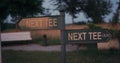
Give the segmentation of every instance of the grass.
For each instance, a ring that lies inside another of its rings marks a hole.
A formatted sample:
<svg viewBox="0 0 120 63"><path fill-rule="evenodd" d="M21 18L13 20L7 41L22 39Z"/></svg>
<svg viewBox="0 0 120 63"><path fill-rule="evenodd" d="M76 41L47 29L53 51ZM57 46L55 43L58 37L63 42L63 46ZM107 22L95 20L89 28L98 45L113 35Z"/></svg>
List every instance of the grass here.
<svg viewBox="0 0 120 63"><path fill-rule="evenodd" d="M12 45L10 46L15 45L26 44L30 44L34 43L42 45L44 45L44 42L41 40L31 40L27 41L13 41L9 42L5 41L7 42L2 42L2 46L9 46ZM60 39L48 39L47 42L48 45L60 45L61 43L60 44Z"/></svg>
<svg viewBox="0 0 120 63"><path fill-rule="evenodd" d="M29 52L31 51L27 52L29 51L14 51L8 50L4 51L3 49L2 54L2 60L3 62L1 63L61 63L61 52L47 52L33 51ZM111 50L113 51L109 50L105 51L89 50L81 50L79 51L67 52L67 63L120 63L120 59L119 61L120 55L120 50Z"/></svg>
<svg viewBox="0 0 120 63"><path fill-rule="evenodd" d="M61 43L60 44L60 39L48 39L47 42L48 45L60 45ZM44 41L40 40L36 40L37 43L41 45L45 44L44 43Z"/></svg>
<svg viewBox="0 0 120 63"><path fill-rule="evenodd" d="M42 52L34 51L36 52L31 51L33 52L21 51L14 51L8 50L10 51L3 51L2 54L3 52L2 57L3 61L2 59L3 62L1 63L60 63L60 55L59 54L61 53L53 52Z"/></svg>
<svg viewBox="0 0 120 63"><path fill-rule="evenodd" d="M93 51L88 50L90 51L82 51L74 52L76 53L71 52L68 54L68 59L68 63L120 63L120 59L119 61L120 55L120 51L117 51L113 53L111 53L111 51L99 51L91 50ZM71 57L69 57L69 56L73 56ZM113 52L114 51L112 51L112 52Z"/></svg>

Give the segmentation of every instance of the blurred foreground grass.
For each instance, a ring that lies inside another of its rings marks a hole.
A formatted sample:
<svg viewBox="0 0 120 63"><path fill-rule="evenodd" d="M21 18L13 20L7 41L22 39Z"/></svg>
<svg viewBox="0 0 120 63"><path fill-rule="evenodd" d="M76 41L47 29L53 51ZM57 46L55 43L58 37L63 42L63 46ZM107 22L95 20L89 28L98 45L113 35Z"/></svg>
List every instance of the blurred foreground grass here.
<svg viewBox="0 0 120 63"><path fill-rule="evenodd" d="M19 51L5 50L7 51L3 50L2 51L2 63L61 63L61 52L49 52L33 51ZM120 50L107 50L103 51L91 50L82 50L78 51L74 51L65 53L67 54L67 63L120 63Z"/></svg>

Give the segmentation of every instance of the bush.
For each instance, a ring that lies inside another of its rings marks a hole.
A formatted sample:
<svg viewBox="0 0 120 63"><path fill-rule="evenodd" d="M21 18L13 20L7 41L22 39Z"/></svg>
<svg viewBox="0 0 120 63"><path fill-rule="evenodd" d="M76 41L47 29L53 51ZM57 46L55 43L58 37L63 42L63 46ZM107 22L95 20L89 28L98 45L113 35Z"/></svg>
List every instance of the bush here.
<svg viewBox="0 0 120 63"><path fill-rule="evenodd" d="M113 39L117 38L118 32L118 30L113 29L109 29L110 33L111 31L112 37Z"/></svg>
<svg viewBox="0 0 120 63"><path fill-rule="evenodd" d="M7 29L15 29L16 27L16 25L15 24L3 23L1 25L1 31L3 31Z"/></svg>
<svg viewBox="0 0 120 63"><path fill-rule="evenodd" d="M73 24L77 25L83 25L87 23L83 21L81 22L77 22Z"/></svg>
<svg viewBox="0 0 120 63"><path fill-rule="evenodd" d="M101 29L103 28L92 23L86 25L91 29Z"/></svg>
<svg viewBox="0 0 120 63"><path fill-rule="evenodd" d="M118 32L117 36L120 38L120 30L118 30Z"/></svg>
<svg viewBox="0 0 120 63"><path fill-rule="evenodd" d="M110 33L111 31L112 37L113 39L117 38L119 41L120 43L120 30L113 29L109 29Z"/></svg>
<svg viewBox="0 0 120 63"><path fill-rule="evenodd" d="M120 30L118 30L117 35L117 37L120 43Z"/></svg>

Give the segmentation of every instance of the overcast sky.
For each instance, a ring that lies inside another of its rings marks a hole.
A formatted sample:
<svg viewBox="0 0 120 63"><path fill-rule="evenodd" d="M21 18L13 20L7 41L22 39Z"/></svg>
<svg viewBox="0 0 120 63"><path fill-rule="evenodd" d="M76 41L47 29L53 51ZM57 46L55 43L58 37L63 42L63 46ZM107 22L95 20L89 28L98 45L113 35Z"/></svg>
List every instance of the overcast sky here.
<svg viewBox="0 0 120 63"><path fill-rule="evenodd" d="M59 15L59 11L55 10L52 9L55 9L56 6L53 5L53 1L52 3L51 0L44 0L43 7L47 9L50 9L49 13L50 11L51 15ZM106 18L104 20L107 22L109 22L109 20L113 19L111 18L115 12L116 8L117 10L118 5L115 4L120 0L111 0L113 5L112 8L112 12L108 15L106 15ZM74 18L75 22L81 21L83 21L87 22L89 20L87 19L86 18L83 12L80 12L82 13L78 13L76 16L78 17L75 19ZM67 24L72 23L72 19L70 15L69 14L65 14L65 23ZM10 22L11 17L9 15L7 20L6 18L6 22Z"/></svg>

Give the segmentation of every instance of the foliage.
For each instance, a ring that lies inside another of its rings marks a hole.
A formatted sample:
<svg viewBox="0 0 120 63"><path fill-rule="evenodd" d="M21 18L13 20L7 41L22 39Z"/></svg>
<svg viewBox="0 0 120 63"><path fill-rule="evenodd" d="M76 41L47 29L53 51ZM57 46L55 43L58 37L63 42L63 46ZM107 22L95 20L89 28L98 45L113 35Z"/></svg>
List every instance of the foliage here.
<svg viewBox="0 0 120 63"><path fill-rule="evenodd" d="M118 34L117 35L120 40L120 30L118 30Z"/></svg>
<svg viewBox="0 0 120 63"><path fill-rule="evenodd" d="M87 16L92 18L94 24L95 23L99 23L103 22L104 15L109 14L111 10L110 11L111 5L111 4L110 0L86 0L82 2L86 4L87 5L80 5L81 9L85 12Z"/></svg>
<svg viewBox="0 0 120 63"><path fill-rule="evenodd" d="M107 29L111 32L113 40L115 38L117 38L119 41L120 43L120 30L112 29Z"/></svg>
<svg viewBox="0 0 120 63"><path fill-rule="evenodd" d="M120 30L118 30L117 38L118 38L120 44Z"/></svg>
<svg viewBox="0 0 120 63"><path fill-rule="evenodd" d="M86 25L91 29L101 29L103 28L92 23Z"/></svg>
<svg viewBox="0 0 120 63"><path fill-rule="evenodd" d="M78 25L82 25L87 23L84 21L80 21L82 22L75 22L74 24Z"/></svg>
<svg viewBox="0 0 120 63"><path fill-rule="evenodd" d="M116 13L115 12L111 23L113 26L117 24L118 22L119 24L119 8L118 10L117 8Z"/></svg>
<svg viewBox="0 0 120 63"><path fill-rule="evenodd" d="M38 13L42 13L43 9L41 6L42 4L42 0L14 0L10 2L10 7L11 9L10 14L13 16L23 16L21 17L33 16Z"/></svg>
<svg viewBox="0 0 120 63"><path fill-rule="evenodd" d="M115 29L107 29L111 32L113 40L115 38L117 38L117 32L119 32Z"/></svg>
<svg viewBox="0 0 120 63"><path fill-rule="evenodd" d="M5 23L1 24L2 26L0 27L3 27L1 28L5 30L8 29L15 29L16 25L14 24Z"/></svg>
<svg viewBox="0 0 120 63"><path fill-rule="evenodd" d="M72 1L68 0L70 1L65 1L67 6L66 11L66 13L69 13L72 17L72 23L74 23L74 18L78 17L74 15L78 13L78 9L76 8L77 4L77 0Z"/></svg>
<svg viewBox="0 0 120 63"><path fill-rule="evenodd" d="M104 15L109 14L111 10L112 9L110 9L112 5L111 6L111 1L109 0L73 0L75 1L71 0L62 0L63 1L61 2L65 2L67 7L65 11L71 15L72 15L74 19L75 14L82 11L85 13L86 17L90 18L88 17L92 18L94 24L95 23L99 23L103 22ZM55 0L58 2L57 5L60 5L60 2L61 0Z"/></svg>
<svg viewBox="0 0 120 63"><path fill-rule="evenodd" d="M9 12L8 9L9 4L8 6L8 1L6 0L0 0L0 22L2 25L2 22L1 21L3 21L7 16Z"/></svg>
<svg viewBox="0 0 120 63"><path fill-rule="evenodd" d="M74 14L77 14L79 12L77 8L78 2L77 0L72 1L74 0L62 0L62 3L63 1L66 5L66 7L65 12L70 14L72 17L72 23L74 23L74 18L78 17ZM58 3L54 5L58 5L57 9L58 8L60 8L60 6L61 0L54 0Z"/></svg>
<svg viewBox="0 0 120 63"><path fill-rule="evenodd" d="M43 9L42 4L43 0L0 0L0 9L1 15L0 16L0 20L2 23L4 19L10 14L13 18L18 19L24 17L28 17L36 15L38 13L43 13L44 7Z"/></svg>
<svg viewBox="0 0 120 63"><path fill-rule="evenodd" d="M114 25L118 23L119 21L119 13L115 13L112 20L112 25Z"/></svg>

